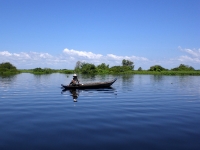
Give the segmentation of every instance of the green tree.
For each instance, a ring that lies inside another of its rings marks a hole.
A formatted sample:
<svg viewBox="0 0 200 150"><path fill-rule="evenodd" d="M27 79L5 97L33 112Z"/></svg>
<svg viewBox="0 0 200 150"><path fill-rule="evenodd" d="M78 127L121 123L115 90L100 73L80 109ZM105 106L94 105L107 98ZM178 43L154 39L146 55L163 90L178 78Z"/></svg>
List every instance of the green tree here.
<svg viewBox="0 0 200 150"><path fill-rule="evenodd" d="M75 67L74 71L78 73L78 71L79 73L82 65L82 62L81 61L77 61Z"/></svg>
<svg viewBox="0 0 200 150"><path fill-rule="evenodd" d="M164 71L168 70L159 65L153 65L155 66L151 66L149 70L150 71L159 71L157 72Z"/></svg>
<svg viewBox="0 0 200 150"><path fill-rule="evenodd" d="M84 74L93 74L97 73L97 70L95 65L94 64L86 63L82 63L80 68L80 72Z"/></svg>
<svg viewBox="0 0 200 150"><path fill-rule="evenodd" d="M109 69L109 65L107 65L104 63L101 64L96 67L99 69L105 69L103 70Z"/></svg>
<svg viewBox="0 0 200 150"><path fill-rule="evenodd" d="M134 69L134 65L133 64L135 63L129 60L123 59L122 62L122 66L129 66L132 71Z"/></svg>
<svg viewBox="0 0 200 150"><path fill-rule="evenodd" d="M17 70L15 66L8 62L4 62L6 63L1 63L0 66L1 69L12 69Z"/></svg>
<svg viewBox="0 0 200 150"><path fill-rule="evenodd" d="M139 66L138 71L142 71L142 68L140 67Z"/></svg>
<svg viewBox="0 0 200 150"><path fill-rule="evenodd" d="M132 70L130 67L131 66L114 66L112 67L108 70L112 73L121 73L126 72Z"/></svg>
<svg viewBox="0 0 200 150"><path fill-rule="evenodd" d="M175 71L193 71L196 70L192 67L187 65L181 64L180 63L179 67L177 67L170 70Z"/></svg>
<svg viewBox="0 0 200 150"><path fill-rule="evenodd" d="M15 66L8 62L4 62L6 63L1 63L0 66L0 74L14 74L19 73L19 72Z"/></svg>
<svg viewBox="0 0 200 150"><path fill-rule="evenodd" d="M34 67L33 72L43 72L43 69L39 67L40 68L35 68Z"/></svg>
<svg viewBox="0 0 200 150"><path fill-rule="evenodd" d="M49 74L57 71L49 68L45 68L43 69L39 67L40 68L34 68L33 71L34 74Z"/></svg>
<svg viewBox="0 0 200 150"><path fill-rule="evenodd" d="M105 63L103 63L99 65L98 64L97 69L98 73L104 73L104 74L109 72L109 65L106 65Z"/></svg>

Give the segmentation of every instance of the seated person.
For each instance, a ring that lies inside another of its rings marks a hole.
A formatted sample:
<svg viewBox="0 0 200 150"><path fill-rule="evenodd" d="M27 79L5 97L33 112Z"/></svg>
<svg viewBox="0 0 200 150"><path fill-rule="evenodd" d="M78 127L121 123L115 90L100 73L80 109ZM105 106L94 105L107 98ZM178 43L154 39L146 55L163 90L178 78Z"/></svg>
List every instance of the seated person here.
<svg viewBox="0 0 200 150"><path fill-rule="evenodd" d="M75 75L74 73L73 78L69 85L73 85L74 86L79 85L79 81L76 74Z"/></svg>

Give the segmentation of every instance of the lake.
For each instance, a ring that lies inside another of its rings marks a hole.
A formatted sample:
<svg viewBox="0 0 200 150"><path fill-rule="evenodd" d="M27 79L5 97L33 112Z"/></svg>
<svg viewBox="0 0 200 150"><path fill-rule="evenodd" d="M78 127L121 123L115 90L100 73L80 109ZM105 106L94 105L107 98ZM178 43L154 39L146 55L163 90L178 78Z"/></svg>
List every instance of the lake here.
<svg viewBox="0 0 200 150"><path fill-rule="evenodd" d="M111 149L116 150L144 150L148 149L157 150L200 150L200 76L178 76L146 75L129 75L79 76L79 80L83 83L99 81L109 81L117 77L117 81L110 88L98 89L90 89L71 91L61 89L61 84L67 84L72 80L72 75L67 75L58 73L47 75L35 75L26 73L21 74L6 78L0 77L0 150L12 150L16 149L25 150L55 149L72 150L88 149L95 150Z"/></svg>

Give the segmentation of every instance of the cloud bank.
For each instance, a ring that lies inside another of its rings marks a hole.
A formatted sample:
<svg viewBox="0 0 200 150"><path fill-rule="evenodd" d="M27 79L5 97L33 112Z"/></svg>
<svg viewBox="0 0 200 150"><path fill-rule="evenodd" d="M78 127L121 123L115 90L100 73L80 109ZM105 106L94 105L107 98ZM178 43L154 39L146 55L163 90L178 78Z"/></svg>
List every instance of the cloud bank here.
<svg viewBox="0 0 200 150"><path fill-rule="evenodd" d="M195 63L200 63L200 49L196 50L197 49L190 50L192 49L183 49L179 46L178 48L182 51L186 53L186 55L184 55L180 56L178 60L182 62L187 62L192 63L190 62Z"/></svg>
<svg viewBox="0 0 200 150"><path fill-rule="evenodd" d="M71 49L73 50L70 50L66 48L66 49L63 50L63 54L64 53L70 56L81 57L89 59L99 59L104 55L99 54L95 54L91 52L82 51L78 51Z"/></svg>
<svg viewBox="0 0 200 150"><path fill-rule="evenodd" d="M79 61L83 62L92 63L96 65L103 63L109 64L110 68L112 66L121 65L121 63L123 59L127 59L133 61L135 65L135 69L138 69L138 67L142 67L144 69L149 69L149 67L153 65L157 65L157 64L169 69L176 67L180 64L185 64L190 65L196 68L196 69L200 69L200 68L197 67L200 66L200 49L196 50L197 49L183 49L180 47L178 47L179 50L185 54L185 55L178 56L177 58L172 58L165 60L152 60L144 57L134 56L135 55L129 56L120 56L113 54L108 54L104 55L100 54L96 54L92 52L82 51L70 49L64 49L60 55L55 56L48 53L28 52L10 53L12 52L6 51L0 51L0 63L5 62L10 62L14 65L19 69L30 69L38 67L44 68L65 69L63 68L70 69L74 69L76 62Z"/></svg>

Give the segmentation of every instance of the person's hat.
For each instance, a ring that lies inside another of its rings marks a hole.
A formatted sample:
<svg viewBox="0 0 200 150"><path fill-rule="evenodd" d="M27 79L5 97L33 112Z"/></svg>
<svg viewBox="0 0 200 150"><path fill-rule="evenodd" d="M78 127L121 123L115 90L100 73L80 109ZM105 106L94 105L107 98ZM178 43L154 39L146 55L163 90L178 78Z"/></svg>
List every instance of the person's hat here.
<svg viewBox="0 0 200 150"><path fill-rule="evenodd" d="M78 75L75 74L72 76L76 77Z"/></svg>

